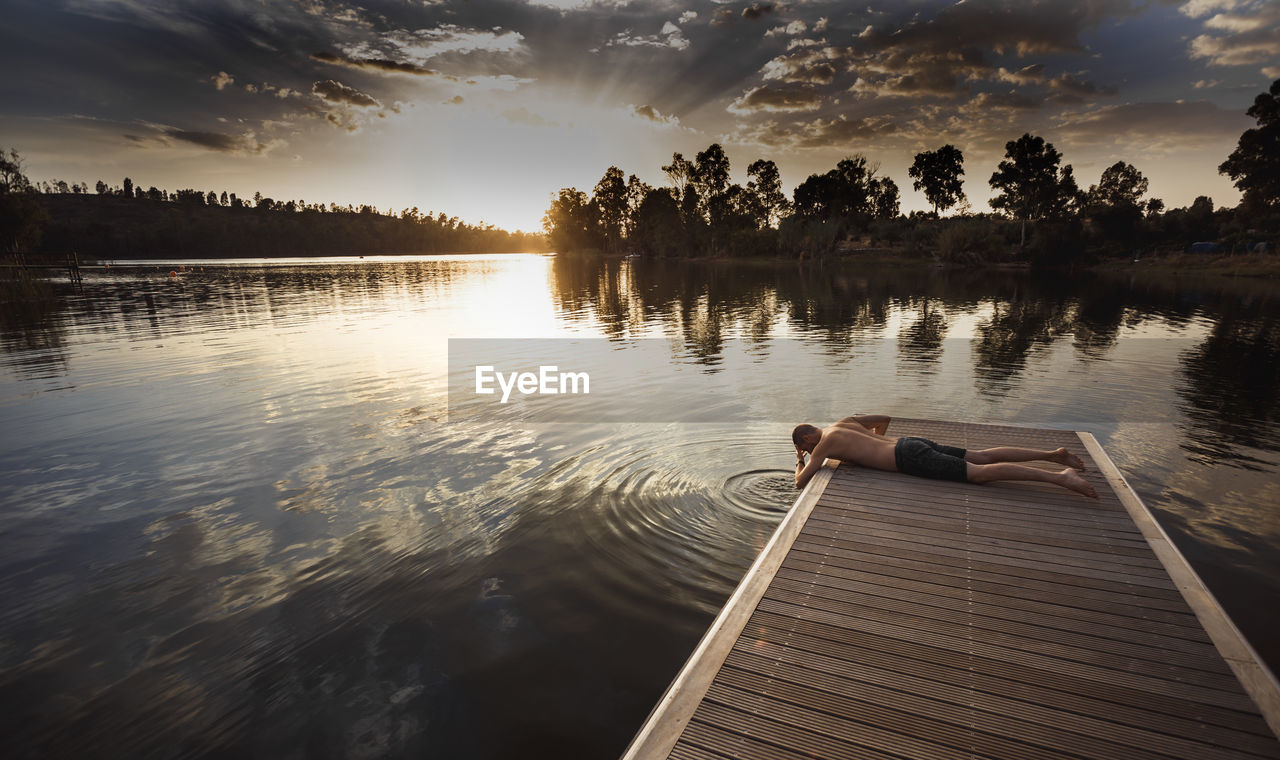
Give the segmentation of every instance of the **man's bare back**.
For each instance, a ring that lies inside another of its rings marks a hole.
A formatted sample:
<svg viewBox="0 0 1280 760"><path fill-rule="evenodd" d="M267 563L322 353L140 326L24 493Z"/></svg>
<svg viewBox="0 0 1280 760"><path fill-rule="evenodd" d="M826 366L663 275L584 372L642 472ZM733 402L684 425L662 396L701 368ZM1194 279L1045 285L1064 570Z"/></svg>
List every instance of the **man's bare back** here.
<svg viewBox="0 0 1280 760"><path fill-rule="evenodd" d="M796 486L802 489L828 458L881 470L898 471L929 478L980 483L1002 480L1028 480L1054 483L1092 498L1097 498L1096 490L1075 471L1084 469L1083 461L1065 448L1047 451L1010 447L999 447L975 451L937 444L927 439L913 437L893 438L885 436L891 418L884 415L862 415L845 418L824 429L805 424L797 426L792 433L797 455ZM1067 465L1067 470L1051 472L1014 463L1041 460ZM805 462L806 452L813 455Z"/></svg>

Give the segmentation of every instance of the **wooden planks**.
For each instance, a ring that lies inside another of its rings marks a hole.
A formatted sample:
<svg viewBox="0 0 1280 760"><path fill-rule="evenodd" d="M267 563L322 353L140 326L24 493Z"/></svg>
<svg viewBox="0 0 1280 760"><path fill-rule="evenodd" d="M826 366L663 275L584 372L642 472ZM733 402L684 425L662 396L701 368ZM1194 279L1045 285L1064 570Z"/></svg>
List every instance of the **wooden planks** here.
<svg viewBox="0 0 1280 760"><path fill-rule="evenodd" d="M626 758L1097 758L1207 758L1280 758L1274 730L1280 710L1280 688L1090 435L1066 431L897 419L892 435L921 435L970 449L1004 445L1049 449L1066 446L1087 462L1086 476L1102 496L1097 502L1045 484L1003 483L982 486L941 482L843 466L815 478L627 751Z"/></svg>

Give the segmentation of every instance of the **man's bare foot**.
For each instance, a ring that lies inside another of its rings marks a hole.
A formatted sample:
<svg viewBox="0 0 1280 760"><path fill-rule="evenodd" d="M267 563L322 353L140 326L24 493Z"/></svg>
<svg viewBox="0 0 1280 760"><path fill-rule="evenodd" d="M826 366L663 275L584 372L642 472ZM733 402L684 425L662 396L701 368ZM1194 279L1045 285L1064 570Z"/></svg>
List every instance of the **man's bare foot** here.
<svg viewBox="0 0 1280 760"><path fill-rule="evenodd" d="M1077 470L1085 470L1085 463L1077 456L1073 454L1064 447L1055 450L1051 453L1050 460L1059 463L1064 464Z"/></svg>
<svg viewBox="0 0 1280 760"><path fill-rule="evenodd" d="M1081 477L1074 469L1065 469L1058 473L1060 479L1058 483L1063 486L1088 497L1096 499L1099 498L1095 488Z"/></svg>

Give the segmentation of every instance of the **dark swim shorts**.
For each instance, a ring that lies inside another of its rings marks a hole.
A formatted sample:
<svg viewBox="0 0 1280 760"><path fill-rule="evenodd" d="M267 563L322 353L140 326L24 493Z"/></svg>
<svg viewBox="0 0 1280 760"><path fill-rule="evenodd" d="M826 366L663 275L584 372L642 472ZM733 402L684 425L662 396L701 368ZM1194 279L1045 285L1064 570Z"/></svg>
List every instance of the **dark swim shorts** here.
<svg viewBox="0 0 1280 760"><path fill-rule="evenodd" d="M967 481L967 464L964 458L965 449L952 446L940 445L929 439L918 437L905 437L899 439L895 447L895 463L899 471L911 475L928 478L963 482Z"/></svg>

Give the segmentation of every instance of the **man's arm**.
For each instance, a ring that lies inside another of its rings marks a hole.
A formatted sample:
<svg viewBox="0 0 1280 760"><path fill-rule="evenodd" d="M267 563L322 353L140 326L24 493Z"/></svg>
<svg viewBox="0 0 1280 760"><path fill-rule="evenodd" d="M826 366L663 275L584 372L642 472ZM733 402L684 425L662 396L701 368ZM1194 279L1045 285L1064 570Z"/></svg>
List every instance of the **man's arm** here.
<svg viewBox="0 0 1280 760"><path fill-rule="evenodd" d="M816 447L807 464L804 461L803 454L798 451L797 455L798 459L795 478L796 487L801 490L822 467L826 458L826 448L823 441Z"/></svg>
<svg viewBox="0 0 1280 760"><path fill-rule="evenodd" d="M861 415L843 418L840 422L845 423L856 423L866 428L879 435L884 435L891 421L891 417L887 415Z"/></svg>

